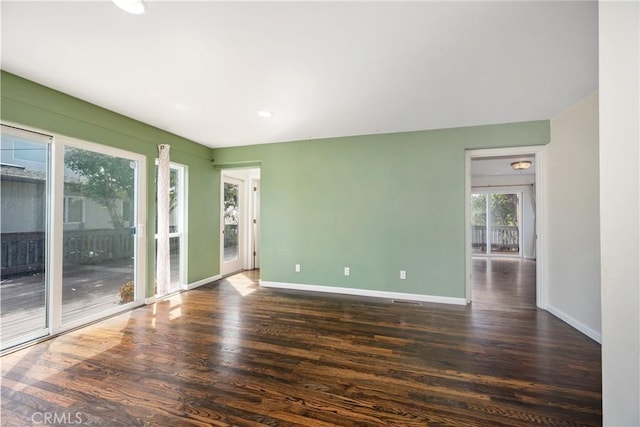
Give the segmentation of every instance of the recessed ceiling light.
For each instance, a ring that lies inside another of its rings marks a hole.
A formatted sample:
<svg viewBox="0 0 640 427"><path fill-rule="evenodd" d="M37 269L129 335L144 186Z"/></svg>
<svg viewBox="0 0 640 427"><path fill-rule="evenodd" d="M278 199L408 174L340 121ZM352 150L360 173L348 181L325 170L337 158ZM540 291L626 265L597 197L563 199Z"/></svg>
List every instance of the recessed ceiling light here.
<svg viewBox="0 0 640 427"><path fill-rule="evenodd" d="M258 116L265 118L271 118L273 115L273 113L269 111L265 110L262 110L257 112Z"/></svg>
<svg viewBox="0 0 640 427"><path fill-rule="evenodd" d="M144 14L146 10L146 5L143 0L112 0L114 4L118 6L121 9L129 13L137 15Z"/></svg>

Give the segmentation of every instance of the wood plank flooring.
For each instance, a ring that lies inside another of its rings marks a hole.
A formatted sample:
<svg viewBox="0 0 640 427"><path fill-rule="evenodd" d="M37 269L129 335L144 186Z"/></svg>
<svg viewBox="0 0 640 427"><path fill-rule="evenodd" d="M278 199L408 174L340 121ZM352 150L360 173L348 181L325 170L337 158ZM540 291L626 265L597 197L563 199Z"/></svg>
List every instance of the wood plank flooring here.
<svg viewBox="0 0 640 427"><path fill-rule="evenodd" d="M536 309L536 261L521 258L499 257L478 257L472 259L472 303L474 309L510 310Z"/></svg>
<svg viewBox="0 0 640 427"><path fill-rule="evenodd" d="M47 413L92 426L426 426L548 426L601 425L600 346L550 314L533 308L499 310L438 304L408 305L379 300L258 288L255 273L247 272L127 313L2 357L1 426L35 425Z"/></svg>

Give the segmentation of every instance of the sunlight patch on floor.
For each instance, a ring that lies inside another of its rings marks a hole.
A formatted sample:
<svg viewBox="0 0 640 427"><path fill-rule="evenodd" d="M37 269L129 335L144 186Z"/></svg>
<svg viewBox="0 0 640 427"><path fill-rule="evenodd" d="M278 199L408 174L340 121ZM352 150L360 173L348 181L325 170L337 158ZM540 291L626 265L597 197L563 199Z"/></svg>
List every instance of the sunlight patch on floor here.
<svg viewBox="0 0 640 427"><path fill-rule="evenodd" d="M255 282L251 277L244 273L240 273L233 276L227 278L226 281L233 286L236 291L243 297L248 295L254 292L258 289L258 285Z"/></svg>

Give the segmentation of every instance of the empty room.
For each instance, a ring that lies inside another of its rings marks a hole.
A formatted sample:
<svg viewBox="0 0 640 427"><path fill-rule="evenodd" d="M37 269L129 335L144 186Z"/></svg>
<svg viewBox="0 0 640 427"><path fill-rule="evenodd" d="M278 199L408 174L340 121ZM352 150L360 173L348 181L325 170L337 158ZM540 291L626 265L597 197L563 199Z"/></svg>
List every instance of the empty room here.
<svg viewBox="0 0 640 427"><path fill-rule="evenodd" d="M636 1L347 1L325 2L108 0L83 2L57 1L2 1L0 201L1 261L0 303L1 425L208 426L531 426L639 426L640 417L640 4Z"/></svg>

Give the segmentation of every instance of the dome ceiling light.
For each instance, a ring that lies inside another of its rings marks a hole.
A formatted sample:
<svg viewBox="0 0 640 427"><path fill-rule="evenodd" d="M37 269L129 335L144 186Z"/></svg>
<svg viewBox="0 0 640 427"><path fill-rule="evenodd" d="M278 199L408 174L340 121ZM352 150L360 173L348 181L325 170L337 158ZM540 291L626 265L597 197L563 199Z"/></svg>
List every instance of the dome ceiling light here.
<svg viewBox="0 0 640 427"><path fill-rule="evenodd" d="M146 3L142 0L112 0L114 4L123 10L131 14L138 15L144 14L146 11Z"/></svg>
<svg viewBox="0 0 640 427"><path fill-rule="evenodd" d="M511 166L514 170L519 171L529 169L531 166L532 162L527 160L520 160L522 161L518 161L511 163Z"/></svg>

